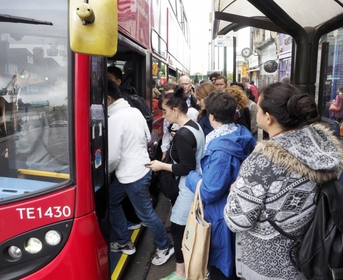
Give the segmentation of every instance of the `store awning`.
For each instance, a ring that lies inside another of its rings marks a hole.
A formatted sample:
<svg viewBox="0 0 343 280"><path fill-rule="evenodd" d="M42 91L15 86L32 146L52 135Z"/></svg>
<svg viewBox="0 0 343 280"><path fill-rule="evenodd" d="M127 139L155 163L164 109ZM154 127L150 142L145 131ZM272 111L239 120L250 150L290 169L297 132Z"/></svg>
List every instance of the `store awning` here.
<svg viewBox="0 0 343 280"><path fill-rule="evenodd" d="M213 0L214 10L213 40L219 35L224 35L231 31L236 31L244 27L249 26L255 27L292 35L299 32L299 28L303 29L308 27L318 29L323 27L323 32L329 32L342 26L343 18L343 0L303 0L299 2L299 0Z"/></svg>

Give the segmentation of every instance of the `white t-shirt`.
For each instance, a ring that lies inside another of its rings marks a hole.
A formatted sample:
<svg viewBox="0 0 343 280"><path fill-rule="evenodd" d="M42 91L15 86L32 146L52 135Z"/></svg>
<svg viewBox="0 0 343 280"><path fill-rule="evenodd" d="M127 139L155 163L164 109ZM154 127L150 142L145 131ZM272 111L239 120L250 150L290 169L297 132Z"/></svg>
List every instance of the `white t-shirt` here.
<svg viewBox="0 0 343 280"><path fill-rule="evenodd" d="M139 110L130 106L126 100L120 98L108 107L108 161L109 171L111 172L115 171L115 174L120 183L126 184L134 182L144 177L150 170L143 165L150 162L147 146L151 139L151 135L145 119Z"/></svg>

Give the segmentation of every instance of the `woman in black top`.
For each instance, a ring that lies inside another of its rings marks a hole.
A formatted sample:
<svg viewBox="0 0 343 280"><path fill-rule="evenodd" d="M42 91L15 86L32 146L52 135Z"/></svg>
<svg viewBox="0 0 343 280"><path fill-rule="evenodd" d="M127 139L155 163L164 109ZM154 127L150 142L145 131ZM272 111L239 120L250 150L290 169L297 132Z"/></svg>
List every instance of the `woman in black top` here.
<svg viewBox="0 0 343 280"><path fill-rule="evenodd" d="M150 168L154 171L166 170L172 172L180 178L179 183L179 193L175 203L172 209L172 213L170 218L171 222L171 233L174 241L176 262L176 270L163 279L179 279L185 277L185 269L183 257L181 249L181 243L190 208L194 198L194 194L186 187L185 183L186 177L191 170L196 170L200 171L200 162L204 149L204 134L199 124L189 119L187 112L188 108L182 87L175 89L175 93L169 93L164 96L161 101L163 116L170 123L176 123L179 127L171 143L169 151L174 162L173 164L164 163L156 160L151 162Z"/></svg>

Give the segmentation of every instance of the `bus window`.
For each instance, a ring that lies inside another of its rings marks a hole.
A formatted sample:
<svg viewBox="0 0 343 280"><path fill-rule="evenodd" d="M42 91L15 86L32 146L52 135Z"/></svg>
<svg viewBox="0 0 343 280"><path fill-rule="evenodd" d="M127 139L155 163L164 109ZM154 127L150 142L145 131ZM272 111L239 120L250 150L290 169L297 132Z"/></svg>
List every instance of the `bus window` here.
<svg viewBox="0 0 343 280"><path fill-rule="evenodd" d="M177 82L176 75L177 77L176 71L174 69L170 68L168 68L168 81L171 82Z"/></svg>
<svg viewBox="0 0 343 280"><path fill-rule="evenodd" d="M166 64L159 60L153 57L152 72L152 78L156 80L157 84L157 88L162 87L163 84L167 82L166 73Z"/></svg>
<svg viewBox="0 0 343 280"><path fill-rule="evenodd" d="M26 18L29 7L16 0L10 2L2 9L2 13L11 15L15 18L10 20L3 19L0 25L1 42L0 47L0 109L0 162L1 166L0 175L0 199L27 194L46 188L51 187L69 178L69 143L68 138L70 123L68 116L68 59L67 20L68 16L66 7L62 9L54 2L45 3L36 9L30 9L30 19ZM24 184L22 180L26 180Z"/></svg>
<svg viewBox="0 0 343 280"><path fill-rule="evenodd" d="M318 61L321 61L321 69L318 69L317 72L321 78L319 82L320 89L318 90L322 92L322 102L321 115L327 118L330 118L330 114L328 109L331 101L335 99L338 91L338 88L342 86L341 77L342 60L343 46L343 32L342 27L329 33L323 36L320 41L321 43L318 54Z"/></svg>

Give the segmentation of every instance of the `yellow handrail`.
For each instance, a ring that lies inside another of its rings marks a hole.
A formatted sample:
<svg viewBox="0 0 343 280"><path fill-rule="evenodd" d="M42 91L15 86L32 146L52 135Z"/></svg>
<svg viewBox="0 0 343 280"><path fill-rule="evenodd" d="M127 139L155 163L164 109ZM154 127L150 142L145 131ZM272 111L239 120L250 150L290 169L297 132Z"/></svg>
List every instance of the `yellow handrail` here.
<svg viewBox="0 0 343 280"><path fill-rule="evenodd" d="M22 169L18 169L18 172L19 174L37 176L54 178L67 179L71 178L70 177L69 174L64 173L52 172L36 170Z"/></svg>

